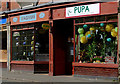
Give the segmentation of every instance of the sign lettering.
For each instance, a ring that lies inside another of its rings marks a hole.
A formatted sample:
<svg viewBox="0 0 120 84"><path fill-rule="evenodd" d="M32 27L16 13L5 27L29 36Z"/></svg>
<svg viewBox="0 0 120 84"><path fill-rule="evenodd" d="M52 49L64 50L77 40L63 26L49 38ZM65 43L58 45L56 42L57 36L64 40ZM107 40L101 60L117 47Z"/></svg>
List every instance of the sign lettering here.
<svg viewBox="0 0 120 84"><path fill-rule="evenodd" d="M31 21L35 21L36 19L36 13L32 13L32 14L21 15L20 18L20 22L24 22Z"/></svg>
<svg viewBox="0 0 120 84"><path fill-rule="evenodd" d="M71 7L66 8L66 17L70 17L81 16L85 15L98 14L100 13L100 4L98 3L96 4L84 5Z"/></svg>

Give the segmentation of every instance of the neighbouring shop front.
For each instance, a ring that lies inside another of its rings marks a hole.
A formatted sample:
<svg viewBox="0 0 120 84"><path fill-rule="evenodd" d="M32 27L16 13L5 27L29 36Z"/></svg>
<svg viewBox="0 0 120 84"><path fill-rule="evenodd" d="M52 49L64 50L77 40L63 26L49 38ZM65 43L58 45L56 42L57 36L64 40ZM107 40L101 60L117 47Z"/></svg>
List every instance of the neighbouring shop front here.
<svg viewBox="0 0 120 84"><path fill-rule="evenodd" d="M20 15L11 17L11 70L16 70L31 71L35 73L40 72L47 72L48 74L49 68L49 29L50 27L48 19L48 10L45 11L32 13Z"/></svg>
<svg viewBox="0 0 120 84"><path fill-rule="evenodd" d="M2 66L0 66L0 67L5 68L7 68L7 29L6 25L7 21L7 18L4 14L3 17L0 18L0 33L1 45L0 50L1 54L0 63Z"/></svg>

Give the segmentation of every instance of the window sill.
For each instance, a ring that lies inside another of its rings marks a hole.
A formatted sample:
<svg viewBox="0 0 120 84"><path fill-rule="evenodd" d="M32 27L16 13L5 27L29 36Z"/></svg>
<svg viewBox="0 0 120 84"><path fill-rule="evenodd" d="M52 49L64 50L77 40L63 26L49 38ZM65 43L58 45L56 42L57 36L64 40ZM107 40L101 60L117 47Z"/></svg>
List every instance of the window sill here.
<svg viewBox="0 0 120 84"><path fill-rule="evenodd" d="M11 64L34 64L34 61L11 61Z"/></svg>
<svg viewBox="0 0 120 84"><path fill-rule="evenodd" d="M49 64L49 61L11 61L11 64Z"/></svg>
<svg viewBox="0 0 120 84"><path fill-rule="evenodd" d="M76 67L77 66L81 67L79 66L84 67L95 67L108 68L118 68L119 65L117 64L101 64L89 63L77 63L73 62L72 65L72 66Z"/></svg>

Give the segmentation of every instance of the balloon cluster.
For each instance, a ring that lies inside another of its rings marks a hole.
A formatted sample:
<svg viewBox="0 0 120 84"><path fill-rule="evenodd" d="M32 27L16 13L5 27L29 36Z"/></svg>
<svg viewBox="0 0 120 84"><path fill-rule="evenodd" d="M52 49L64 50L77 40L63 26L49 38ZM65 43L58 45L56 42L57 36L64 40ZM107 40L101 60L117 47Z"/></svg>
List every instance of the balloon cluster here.
<svg viewBox="0 0 120 84"><path fill-rule="evenodd" d="M88 30L85 34L84 28L85 30L88 26L86 24L82 26L84 27L83 28L79 28L78 31L78 32L80 35L80 42L84 44L88 42L88 39L91 39L93 34L95 33L96 29L94 27L90 27L89 32ZM100 30L103 31L111 32L112 37L116 37L117 36L118 28L119 27L116 27L114 28L113 24L107 24L105 27L104 23L100 23ZM107 38L107 40L109 43L112 39L111 38Z"/></svg>
<svg viewBox="0 0 120 84"><path fill-rule="evenodd" d="M111 36L114 37L118 36L117 35L118 29L118 27L116 27L114 28L113 24L107 24L105 28L105 31L110 32L111 32ZM104 23L102 23L100 24L101 28L101 31L104 31ZM111 38L107 38L107 41L110 42L111 40Z"/></svg>
<svg viewBox="0 0 120 84"><path fill-rule="evenodd" d="M80 42L84 44L88 42L89 41L87 40L92 38L92 34L95 32L95 28L93 27L89 28L91 29L84 34L86 35L82 34L84 33L84 29L88 27L87 25L83 25L83 28L79 28L78 31L78 32L80 35Z"/></svg>

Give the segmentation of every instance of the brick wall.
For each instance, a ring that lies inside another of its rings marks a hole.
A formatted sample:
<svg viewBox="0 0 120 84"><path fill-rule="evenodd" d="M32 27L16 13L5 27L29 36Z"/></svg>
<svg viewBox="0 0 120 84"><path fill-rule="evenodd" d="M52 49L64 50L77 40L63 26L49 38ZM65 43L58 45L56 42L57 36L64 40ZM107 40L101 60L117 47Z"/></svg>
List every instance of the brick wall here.
<svg viewBox="0 0 120 84"><path fill-rule="evenodd" d="M2 2L1 8L2 6L2 11L7 11L7 9L6 2Z"/></svg>
<svg viewBox="0 0 120 84"><path fill-rule="evenodd" d="M49 65L47 64L11 64L11 70L17 70L25 72L24 71L38 72L49 72Z"/></svg>
<svg viewBox="0 0 120 84"><path fill-rule="evenodd" d="M0 62L0 68L7 68L7 62Z"/></svg>
<svg viewBox="0 0 120 84"><path fill-rule="evenodd" d="M0 1L0 5L1 5L0 11L9 11L9 9L14 10L14 9L20 9L20 7L19 4L15 0L13 0L10 3L8 3L9 7L7 8L7 0L4 1L4 0ZM9 1L8 2L9 2Z"/></svg>
<svg viewBox="0 0 120 84"><path fill-rule="evenodd" d="M40 0L38 3L38 5L45 3L52 2L52 0Z"/></svg>
<svg viewBox="0 0 120 84"><path fill-rule="evenodd" d="M20 7L18 3L14 0L11 1L13 2L10 2L10 8L11 10L20 9Z"/></svg>
<svg viewBox="0 0 120 84"><path fill-rule="evenodd" d="M49 72L49 64L35 64L34 67L34 72Z"/></svg>
<svg viewBox="0 0 120 84"><path fill-rule="evenodd" d="M0 0L0 11L2 11L2 4Z"/></svg>
<svg viewBox="0 0 120 84"><path fill-rule="evenodd" d="M34 72L34 65L30 64L11 64L11 70L17 70L26 71L30 71Z"/></svg>
<svg viewBox="0 0 120 84"><path fill-rule="evenodd" d="M76 66L74 69L74 75L85 75L94 76L98 76L111 77L118 77L118 69L116 68L102 68L96 67L98 68L90 67L82 67Z"/></svg>
<svg viewBox="0 0 120 84"><path fill-rule="evenodd" d="M20 6L16 1L16 0L8 0L8 2L11 1L10 2L9 6L10 4L9 8L10 6L10 10L20 9L21 7ZM7 11L8 9L6 6L6 2L3 0L2 0L1 5L0 11ZM55 1L53 2L60 1L62 0L39 0L38 5L50 2ZM6 0L6 1L7 1L7 0Z"/></svg>

